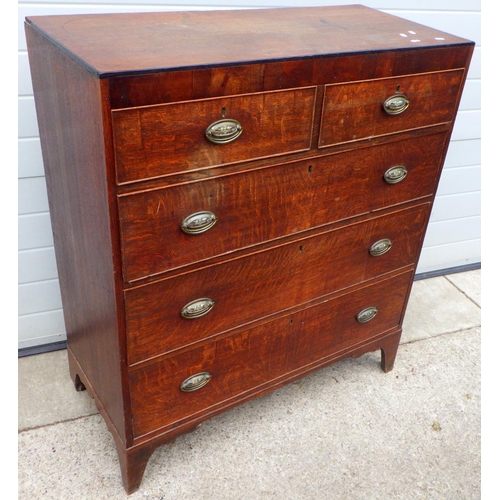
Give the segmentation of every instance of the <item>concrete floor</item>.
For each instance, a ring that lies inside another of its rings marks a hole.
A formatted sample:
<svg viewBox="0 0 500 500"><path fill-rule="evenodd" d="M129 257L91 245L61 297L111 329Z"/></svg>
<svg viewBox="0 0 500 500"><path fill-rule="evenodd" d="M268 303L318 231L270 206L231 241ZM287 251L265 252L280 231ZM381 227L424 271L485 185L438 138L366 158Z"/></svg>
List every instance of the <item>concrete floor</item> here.
<svg viewBox="0 0 500 500"><path fill-rule="evenodd" d="M414 284L404 325L402 342L393 371L385 375L380 369L380 353L372 353L355 360L347 359L204 423L197 431L156 450L149 462L139 491L127 497L122 487L117 456L112 438L88 394L75 392L67 371L66 350L19 359L18 499L90 500L112 499L189 500L414 500L472 500L481 498L480 305L480 270L418 281Z"/></svg>

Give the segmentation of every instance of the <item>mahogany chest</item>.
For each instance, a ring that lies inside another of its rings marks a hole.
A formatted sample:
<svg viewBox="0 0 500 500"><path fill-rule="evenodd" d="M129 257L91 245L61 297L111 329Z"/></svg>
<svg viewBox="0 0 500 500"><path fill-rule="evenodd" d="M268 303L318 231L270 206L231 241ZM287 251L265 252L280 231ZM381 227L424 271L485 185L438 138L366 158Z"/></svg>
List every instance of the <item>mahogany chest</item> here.
<svg viewBox="0 0 500 500"><path fill-rule="evenodd" d="M116 441L126 492L138 490L147 462L155 448L192 429L206 419L343 358L381 349L382 370L391 371L398 347L404 313L473 49L473 42L357 5L353 6L230 11L27 17L25 25L66 325L70 374L78 390L88 389Z"/></svg>

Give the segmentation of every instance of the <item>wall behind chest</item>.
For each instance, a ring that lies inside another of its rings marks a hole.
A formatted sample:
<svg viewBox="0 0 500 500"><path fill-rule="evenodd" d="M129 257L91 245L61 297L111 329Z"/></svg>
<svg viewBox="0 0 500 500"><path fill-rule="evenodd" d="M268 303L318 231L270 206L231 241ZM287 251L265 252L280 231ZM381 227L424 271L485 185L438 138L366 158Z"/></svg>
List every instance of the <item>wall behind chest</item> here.
<svg viewBox="0 0 500 500"><path fill-rule="evenodd" d="M19 323L18 342L19 348L47 348L50 344L65 341L65 333L42 160L23 24L25 16L41 15L180 10L210 10L223 8L221 0L199 0L195 3L188 0L148 0L145 6L138 0L54 0L35 4L21 0L18 4L18 40L19 178L18 234L19 268ZM476 45L449 150L417 273L440 270L480 262L480 148L481 134L480 127L481 107L480 96L481 74L480 63L481 57L480 0L410 0L403 3L397 0L367 0L363 1L333 0L320 1L294 0L238 0L230 8L288 7L355 4L359 3L475 41Z"/></svg>

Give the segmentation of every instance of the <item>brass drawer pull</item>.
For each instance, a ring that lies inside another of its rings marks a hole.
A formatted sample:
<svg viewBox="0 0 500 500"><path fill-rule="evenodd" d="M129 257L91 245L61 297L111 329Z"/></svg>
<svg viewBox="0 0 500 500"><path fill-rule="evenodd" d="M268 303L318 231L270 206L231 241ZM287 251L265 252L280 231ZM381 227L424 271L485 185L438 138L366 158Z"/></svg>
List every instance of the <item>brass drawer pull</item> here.
<svg viewBox="0 0 500 500"><path fill-rule="evenodd" d="M182 221L181 226L182 231L188 234L199 234L204 232L208 230L216 224L217 220L217 216L213 213L209 211L202 211L200 212L194 213L188 216Z"/></svg>
<svg viewBox="0 0 500 500"><path fill-rule="evenodd" d="M205 315L213 309L215 302L209 298L201 298L193 301L187 304L182 308L181 312L181 316L187 319L193 319L198 318Z"/></svg>
<svg viewBox="0 0 500 500"><path fill-rule="evenodd" d="M181 391L186 392L193 392L200 389L206 385L211 379L211 375L207 372L201 372L196 374L189 377L182 382L180 386Z"/></svg>
<svg viewBox="0 0 500 500"><path fill-rule="evenodd" d="M377 307L372 306L363 310L357 314L356 318L359 323L366 323L372 320L376 315L378 311Z"/></svg>
<svg viewBox="0 0 500 500"><path fill-rule="evenodd" d="M221 119L208 126L205 132L207 139L214 144L224 144L232 142L240 136L243 131L243 127L237 120L229 119Z"/></svg>
<svg viewBox="0 0 500 500"><path fill-rule="evenodd" d="M407 97L402 94L395 94L384 101L383 107L386 113L390 115L397 115L403 113L408 107L410 103Z"/></svg>
<svg viewBox="0 0 500 500"><path fill-rule="evenodd" d="M403 166L395 166L390 168L385 172L384 176L384 180L389 184L396 184L404 180L407 175L407 169Z"/></svg>
<svg viewBox="0 0 500 500"><path fill-rule="evenodd" d="M386 238L378 241L373 244L372 245L369 250L369 253L373 256L380 256L386 253L390 250L392 246L392 242L391 240Z"/></svg>

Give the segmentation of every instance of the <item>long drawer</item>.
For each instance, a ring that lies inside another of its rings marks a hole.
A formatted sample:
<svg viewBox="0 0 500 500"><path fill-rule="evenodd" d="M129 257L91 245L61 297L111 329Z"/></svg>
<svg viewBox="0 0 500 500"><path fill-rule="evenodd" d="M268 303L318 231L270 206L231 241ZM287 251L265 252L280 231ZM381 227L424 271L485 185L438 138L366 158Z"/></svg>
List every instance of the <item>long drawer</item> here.
<svg viewBox="0 0 500 500"><path fill-rule="evenodd" d="M384 208L421 197L431 195L435 189L441 158L436 152L442 150L447 135L441 133L348 152L279 165L182 185L119 196L119 207L123 260L123 273L125 281L132 281L270 240L378 209Z"/></svg>
<svg viewBox="0 0 500 500"><path fill-rule="evenodd" d="M114 135L117 183L125 183L143 179L159 177L178 172L195 170L220 165L308 150L311 146L313 119L316 94L316 87L296 89L217 98L117 110L112 111L113 131Z"/></svg>
<svg viewBox="0 0 500 500"><path fill-rule="evenodd" d="M135 287L125 291L127 339L129 364L133 364L193 343L269 315L301 304L405 266L413 264L416 260L430 208L430 202L415 207L376 217L317 235L307 237L269 249L146 285Z"/></svg>
<svg viewBox="0 0 500 500"><path fill-rule="evenodd" d="M395 77L368 81L329 85L325 86L322 121L319 137L319 148L342 143L424 127L436 124L449 122L453 119L463 74L462 69L428 74Z"/></svg>
<svg viewBox="0 0 500 500"><path fill-rule="evenodd" d="M161 428L194 418L201 413L229 403L232 399L263 390L265 386L294 375L297 371L306 370L334 355L353 348L366 341L400 325L408 289L411 283L412 272L408 272L389 279L379 281L375 284L246 331L135 370L130 373L132 407L134 434L137 437ZM202 388L189 392L188 391L206 383ZM181 384L186 381L186 387L181 391Z"/></svg>

